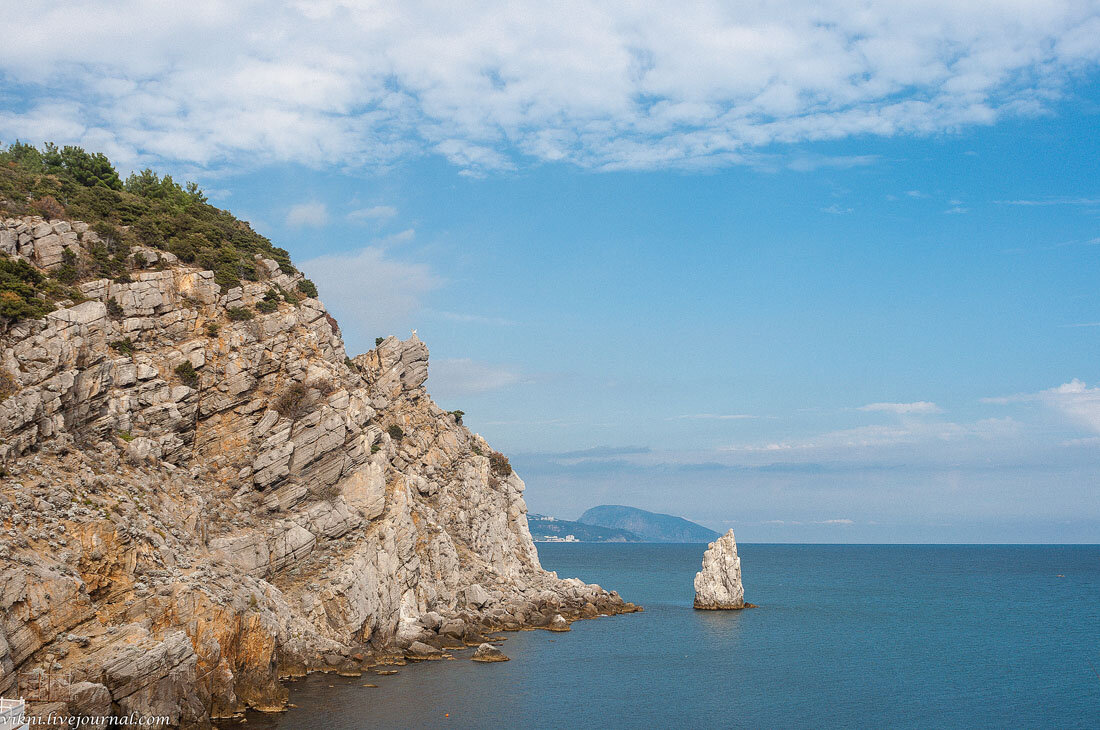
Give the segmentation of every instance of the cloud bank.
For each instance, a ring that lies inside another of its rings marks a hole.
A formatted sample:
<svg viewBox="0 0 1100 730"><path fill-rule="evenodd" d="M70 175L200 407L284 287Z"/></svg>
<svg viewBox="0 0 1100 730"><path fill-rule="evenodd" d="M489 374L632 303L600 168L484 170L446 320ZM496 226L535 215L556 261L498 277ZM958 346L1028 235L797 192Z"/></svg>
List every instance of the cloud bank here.
<svg viewBox="0 0 1100 730"><path fill-rule="evenodd" d="M471 174L513 168L524 161L561 161L596 169L696 167L747 161L766 146L854 136L928 134L995 122L1001 116L1041 113L1062 96L1074 76L1093 70L1100 59L1100 5L1094 0L1010 0L968 3L920 0L870 4L856 0L784 1L729 4L687 1L671 6L610 2L440 4L318 1L165 4L124 0L114 3L18 2L5 10L6 24L20 28L0 45L0 138L76 142L108 153L126 165L171 161L205 168L253 166L274 161L361 166L384 165L407 156L439 154Z"/></svg>
<svg viewBox="0 0 1100 730"><path fill-rule="evenodd" d="M858 410L868 412L885 412L899 415L926 414L940 413L941 409L934 403L925 401L917 401L919 402L903 403L879 402L865 405L858 408Z"/></svg>

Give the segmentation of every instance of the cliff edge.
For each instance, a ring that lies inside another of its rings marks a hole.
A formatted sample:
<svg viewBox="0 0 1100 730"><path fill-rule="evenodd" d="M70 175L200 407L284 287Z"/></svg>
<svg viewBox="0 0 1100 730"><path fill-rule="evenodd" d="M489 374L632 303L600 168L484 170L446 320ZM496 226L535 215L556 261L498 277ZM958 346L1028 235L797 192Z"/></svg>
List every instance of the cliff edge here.
<svg viewBox="0 0 1100 730"><path fill-rule="evenodd" d="M436 405L424 390L430 353L415 335L404 341L389 337L365 354L348 359L336 322L293 273L271 258L255 257L256 279L228 288L207 271L156 247L133 247L121 275L76 283L73 296L42 317L0 322L0 697L27 692L51 675L68 685L59 713L168 715L174 725L199 728L247 709L278 710L288 699L280 678L317 670L353 671L391 656L431 657L447 648L481 644L488 630L560 626L571 619L636 610L614 593L542 570L528 530L522 480L490 445ZM0 221L0 255L44 273L86 257L99 239L86 223L27 216Z"/></svg>

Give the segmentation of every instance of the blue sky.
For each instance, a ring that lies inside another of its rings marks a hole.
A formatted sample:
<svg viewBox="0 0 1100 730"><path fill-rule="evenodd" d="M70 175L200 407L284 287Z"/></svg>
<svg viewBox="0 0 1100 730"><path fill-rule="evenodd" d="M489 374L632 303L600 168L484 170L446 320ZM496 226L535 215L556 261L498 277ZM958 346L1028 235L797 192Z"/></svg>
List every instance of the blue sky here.
<svg viewBox="0 0 1100 730"><path fill-rule="evenodd" d="M688 2L675 17L624 6L563 3L559 13L516 15L508 7L449 19L413 5L365 10L348 4L200 6L193 16L145 4L110 12L90 6L47 13L63 50L45 55L30 36L0 52L0 139L52 140L105 150L126 169L148 164L200 182L213 198L283 246L317 282L353 353L369 348L376 336L417 330L433 352L429 390L511 458L527 482L530 509L572 518L596 503L626 503L736 530L741 541L1090 542L1100 541L1100 155L1097 62L1100 58L1100 8L1093 2L853 6L839 2L718 9Z"/></svg>

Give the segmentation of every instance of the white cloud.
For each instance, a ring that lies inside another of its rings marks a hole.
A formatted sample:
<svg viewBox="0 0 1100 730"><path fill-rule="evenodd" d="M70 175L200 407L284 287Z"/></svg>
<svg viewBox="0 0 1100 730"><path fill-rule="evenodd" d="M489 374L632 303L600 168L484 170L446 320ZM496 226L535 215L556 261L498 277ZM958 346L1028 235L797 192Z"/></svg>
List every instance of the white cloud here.
<svg viewBox="0 0 1100 730"><path fill-rule="evenodd" d="M459 313L447 311L433 311L434 314L444 319L454 322L472 324L482 324L504 326L512 326L518 324L513 320L499 317L495 317L464 313Z"/></svg>
<svg viewBox="0 0 1100 730"><path fill-rule="evenodd" d="M834 204L822 209L820 211L834 215L843 215L852 213L853 209L849 207L842 207Z"/></svg>
<svg viewBox="0 0 1100 730"><path fill-rule="evenodd" d="M396 216L398 211L395 207L386 205L379 205L366 208L352 210L347 214L347 218L352 221L384 220Z"/></svg>
<svg viewBox="0 0 1100 730"><path fill-rule="evenodd" d="M1054 388L1034 393L982 399L985 403L1001 404L1037 402L1055 411L1070 421L1095 433L1100 433L1100 387L1087 387L1085 383L1077 379Z"/></svg>
<svg viewBox="0 0 1100 730"><path fill-rule="evenodd" d="M1019 432L1019 424L1011 418L992 418L969 423L915 421L898 425L873 425L832 431L801 439L760 444L742 444L725 447L722 451L743 452L772 452L861 449L952 442L970 439L995 440L1015 435Z"/></svg>
<svg viewBox="0 0 1100 730"><path fill-rule="evenodd" d="M434 394L440 398L448 398L457 396L477 394L506 387L521 382L520 374L509 368L480 362L467 358L444 359L433 362L429 369L430 386Z"/></svg>
<svg viewBox="0 0 1100 730"><path fill-rule="evenodd" d="M744 414L723 414L701 413L699 414L689 414L672 417L666 420L742 420L755 418L755 416Z"/></svg>
<svg viewBox="0 0 1100 730"><path fill-rule="evenodd" d="M853 520L845 518L840 518L838 519L830 519L819 521L817 521L813 524L832 525L837 525L846 526L856 524Z"/></svg>
<svg viewBox="0 0 1100 730"><path fill-rule="evenodd" d="M275 160L362 167L426 153L440 154L473 176L515 167L523 157L607 169L711 166L754 161L767 146L869 135L924 135L1053 109L1069 83L1100 61L1100 15L1093 0L1007 0L991 3L908 0L874 4L853 0L795 0L735 5L696 0L665 6L618 0L600 4L571 0L551 4L491 2L476 6L421 3L291 2L192 3L187 6L126 0L108 4L80 5L58 1L8 4L4 22L18 29L0 45L0 91L11 101L0 114L0 138L81 143L107 152L127 167L160 160L211 168L252 166Z"/></svg>
<svg viewBox="0 0 1100 730"><path fill-rule="evenodd" d="M868 404L860 407L857 410L868 412L886 412L900 415L921 414L931 414L943 412L935 403L924 401L904 403L897 403L881 402Z"/></svg>
<svg viewBox="0 0 1100 730"><path fill-rule="evenodd" d="M387 248L410 242L415 239L415 230L410 228L375 240L372 245L382 248Z"/></svg>
<svg viewBox="0 0 1100 730"><path fill-rule="evenodd" d="M328 218L327 206L323 203L319 202L310 202L291 206L286 216L286 225L297 227L311 225L323 225L327 222Z"/></svg>
<svg viewBox="0 0 1100 730"><path fill-rule="evenodd" d="M998 204L1029 207L1067 205L1070 206L1100 206L1100 198L1091 198L1080 197L1076 198L1025 199L1015 200L1000 200L994 201Z"/></svg>
<svg viewBox="0 0 1100 730"><path fill-rule="evenodd" d="M300 267L317 284L321 298L338 319L350 349L362 351L376 337L404 331L414 327L424 296L442 285L444 281L426 264L391 259L383 248L367 247L350 253L327 255L301 262Z"/></svg>

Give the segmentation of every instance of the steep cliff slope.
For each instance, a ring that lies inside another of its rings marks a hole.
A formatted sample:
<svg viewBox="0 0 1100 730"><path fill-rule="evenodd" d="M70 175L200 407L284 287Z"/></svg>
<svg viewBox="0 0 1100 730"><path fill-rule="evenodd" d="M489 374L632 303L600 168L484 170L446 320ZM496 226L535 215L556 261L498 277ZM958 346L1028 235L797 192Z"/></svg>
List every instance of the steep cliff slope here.
<svg viewBox="0 0 1100 730"><path fill-rule="evenodd" d="M60 301L44 318L0 322L0 696L28 690L46 671L64 679L65 712L168 715L179 726L200 727L248 708L278 709L287 699L278 678L315 669L352 670L388 655L437 656L440 649L481 642L481 633L634 610L614 593L542 570L528 531L522 481L488 444L438 407L425 392L429 350L414 336L404 341L389 337L368 353L347 358L336 321L273 259L256 258L256 280L223 290L212 274L155 248L133 247L122 275L75 284L82 302ZM0 221L0 259L28 262L41 272L87 256L98 240L87 224L22 216Z"/></svg>

